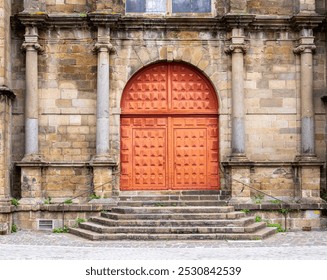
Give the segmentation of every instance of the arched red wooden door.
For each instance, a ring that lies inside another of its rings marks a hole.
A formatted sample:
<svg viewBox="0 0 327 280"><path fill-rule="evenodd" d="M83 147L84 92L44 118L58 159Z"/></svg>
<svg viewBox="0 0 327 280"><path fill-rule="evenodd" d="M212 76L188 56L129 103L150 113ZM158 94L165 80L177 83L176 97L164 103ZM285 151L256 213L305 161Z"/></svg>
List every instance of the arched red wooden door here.
<svg viewBox="0 0 327 280"><path fill-rule="evenodd" d="M218 101L214 90L211 84L202 74L192 67L182 63L161 63L149 66L136 73L125 87L121 104L122 111L121 120L121 190L181 190L185 189L194 190L219 189L218 136Z"/></svg>

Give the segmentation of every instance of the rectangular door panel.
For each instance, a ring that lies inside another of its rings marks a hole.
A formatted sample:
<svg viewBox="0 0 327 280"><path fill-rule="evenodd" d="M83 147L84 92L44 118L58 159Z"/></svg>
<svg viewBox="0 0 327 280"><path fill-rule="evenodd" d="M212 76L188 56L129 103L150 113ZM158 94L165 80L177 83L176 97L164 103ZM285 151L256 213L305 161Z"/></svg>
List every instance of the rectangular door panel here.
<svg viewBox="0 0 327 280"><path fill-rule="evenodd" d="M173 189L182 189L205 188L207 183L207 161L206 130L205 128L175 128L173 133L174 149L173 157L174 165L174 170Z"/></svg>
<svg viewBox="0 0 327 280"><path fill-rule="evenodd" d="M133 129L133 188L153 190L158 189L166 189L166 149L166 129L157 129L153 128L149 129L141 128L139 129Z"/></svg>

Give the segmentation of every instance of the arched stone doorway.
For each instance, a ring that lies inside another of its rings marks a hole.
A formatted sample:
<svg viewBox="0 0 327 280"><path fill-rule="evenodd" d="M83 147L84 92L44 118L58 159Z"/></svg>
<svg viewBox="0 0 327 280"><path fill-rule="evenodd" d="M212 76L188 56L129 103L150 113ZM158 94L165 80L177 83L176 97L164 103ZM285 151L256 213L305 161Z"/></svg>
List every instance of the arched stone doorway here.
<svg viewBox="0 0 327 280"><path fill-rule="evenodd" d="M121 105L122 112L121 119L121 173L120 190L202 190L219 189L218 122L218 103L215 91L208 79L193 67L183 63L157 63L142 69L133 76L127 84L123 93Z"/></svg>

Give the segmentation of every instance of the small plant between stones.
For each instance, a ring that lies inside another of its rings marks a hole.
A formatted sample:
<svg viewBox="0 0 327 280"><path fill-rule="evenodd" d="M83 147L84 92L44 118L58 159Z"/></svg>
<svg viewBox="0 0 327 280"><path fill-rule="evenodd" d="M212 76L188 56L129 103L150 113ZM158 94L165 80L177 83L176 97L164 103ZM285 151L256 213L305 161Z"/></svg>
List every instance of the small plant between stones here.
<svg viewBox="0 0 327 280"><path fill-rule="evenodd" d="M47 197L49 198L45 199L44 204L51 204L51 197Z"/></svg>
<svg viewBox="0 0 327 280"><path fill-rule="evenodd" d="M89 196L90 200L96 199L100 199L102 197L95 194L92 194Z"/></svg>
<svg viewBox="0 0 327 280"><path fill-rule="evenodd" d="M262 218L260 216L256 216L255 218L255 222L262 222Z"/></svg>
<svg viewBox="0 0 327 280"><path fill-rule="evenodd" d="M73 203L72 199L68 199L64 201L64 204L72 204Z"/></svg>
<svg viewBox="0 0 327 280"><path fill-rule="evenodd" d="M53 229L53 233L68 233L69 232L69 228L66 226L62 227L61 227Z"/></svg>
<svg viewBox="0 0 327 280"><path fill-rule="evenodd" d="M19 201L15 198L12 198L11 203L11 205L13 205L17 207L19 205Z"/></svg>
<svg viewBox="0 0 327 280"><path fill-rule="evenodd" d="M277 232L286 232L286 229L282 228L282 226L278 223L273 224L271 223L267 223L267 227L275 227Z"/></svg>
<svg viewBox="0 0 327 280"><path fill-rule="evenodd" d="M18 228L16 224L12 224L11 229L11 233L16 233L18 230Z"/></svg>
<svg viewBox="0 0 327 280"><path fill-rule="evenodd" d="M86 219L82 218L77 218L76 221L76 226L77 226L81 223L83 223L87 221Z"/></svg>
<svg viewBox="0 0 327 280"><path fill-rule="evenodd" d="M256 204L261 204L264 198L264 195L262 194L258 194L254 195L253 199Z"/></svg>
<svg viewBox="0 0 327 280"><path fill-rule="evenodd" d="M251 211L248 209L243 209L240 211L246 214L247 214Z"/></svg>

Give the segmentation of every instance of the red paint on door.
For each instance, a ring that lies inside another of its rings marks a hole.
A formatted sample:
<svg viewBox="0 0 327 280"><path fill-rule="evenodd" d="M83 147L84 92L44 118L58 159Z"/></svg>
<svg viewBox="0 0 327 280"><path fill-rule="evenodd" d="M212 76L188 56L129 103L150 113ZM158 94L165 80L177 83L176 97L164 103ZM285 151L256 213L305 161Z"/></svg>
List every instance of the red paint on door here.
<svg viewBox="0 0 327 280"><path fill-rule="evenodd" d="M211 189L219 189L218 130L218 103L214 89L204 76L192 67L177 63L161 63L146 68L137 73L128 83L123 94L121 124L121 190L154 190Z"/></svg>

